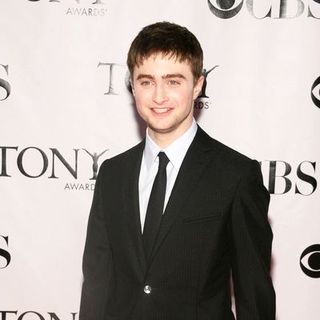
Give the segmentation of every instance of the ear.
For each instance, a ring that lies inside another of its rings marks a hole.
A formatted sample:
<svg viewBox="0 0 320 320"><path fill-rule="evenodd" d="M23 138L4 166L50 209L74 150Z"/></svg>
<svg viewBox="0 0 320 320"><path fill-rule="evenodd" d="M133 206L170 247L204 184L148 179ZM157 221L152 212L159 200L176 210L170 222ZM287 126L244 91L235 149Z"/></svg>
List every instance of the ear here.
<svg viewBox="0 0 320 320"><path fill-rule="evenodd" d="M195 82L193 92L193 100L197 99L197 98L199 95L202 89L203 84L204 80L204 76L202 74Z"/></svg>
<svg viewBox="0 0 320 320"><path fill-rule="evenodd" d="M132 78L131 77L129 81L130 85L132 94L135 98L135 91Z"/></svg>

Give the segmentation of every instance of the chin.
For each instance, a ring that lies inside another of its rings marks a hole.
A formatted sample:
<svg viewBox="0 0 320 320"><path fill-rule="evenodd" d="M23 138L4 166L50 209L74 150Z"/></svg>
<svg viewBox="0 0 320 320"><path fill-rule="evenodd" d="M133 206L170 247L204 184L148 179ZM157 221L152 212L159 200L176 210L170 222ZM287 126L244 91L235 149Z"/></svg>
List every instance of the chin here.
<svg viewBox="0 0 320 320"><path fill-rule="evenodd" d="M168 128L160 127L162 128L150 126L149 127L153 132L163 134L168 133L174 130L171 129L173 128Z"/></svg>
<svg viewBox="0 0 320 320"><path fill-rule="evenodd" d="M173 126L175 125L169 126L171 125L163 126L154 126L150 125L149 128L156 133L161 134L166 134L171 133L175 131L176 131L177 127Z"/></svg>

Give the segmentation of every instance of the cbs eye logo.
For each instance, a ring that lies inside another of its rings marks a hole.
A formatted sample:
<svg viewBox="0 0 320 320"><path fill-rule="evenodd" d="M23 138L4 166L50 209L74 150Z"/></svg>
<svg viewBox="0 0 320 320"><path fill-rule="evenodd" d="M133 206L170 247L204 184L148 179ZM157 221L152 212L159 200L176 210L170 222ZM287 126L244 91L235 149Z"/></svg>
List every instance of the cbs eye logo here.
<svg viewBox="0 0 320 320"><path fill-rule="evenodd" d="M313 84L311 90L311 98L314 104L319 108L320 108L320 77L318 77Z"/></svg>
<svg viewBox="0 0 320 320"><path fill-rule="evenodd" d="M314 244L305 249L302 253L300 257L300 266L303 272L308 276L312 278L320 278L320 244Z"/></svg>
<svg viewBox="0 0 320 320"><path fill-rule="evenodd" d="M233 17L237 14L238 14L241 9L243 5L244 0L208 0L208 4L210 11L218 17L224 19L228 19Z"/></svg>

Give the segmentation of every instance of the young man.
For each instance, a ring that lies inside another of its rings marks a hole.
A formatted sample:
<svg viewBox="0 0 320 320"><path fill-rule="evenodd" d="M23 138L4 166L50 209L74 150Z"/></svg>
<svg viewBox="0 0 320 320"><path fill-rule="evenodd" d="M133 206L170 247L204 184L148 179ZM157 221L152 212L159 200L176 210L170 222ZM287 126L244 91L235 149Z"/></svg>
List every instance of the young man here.
<svg viewBox="0 0 320 320"><path fill-rule="evenodd" d="M269 273L272 235L267 216L269 195L263 185L259 165L256 161L251 160L211 138L193 120L193 104L201 90L203 82L202 69L202 50L195 36L185 28L171 23L163 22L145 27L132 42L128 55L128 65L131 76L131 84L138 112L147 125L146 138L139 144L126 152L104 162L98 176L88 226L87 237L83 261L84 279L80 312L80 320L223 320L233 320L234 316L231 310L230 287L229 280L231 271L235 293L237 318L241 320L275 320L275 296Z"/></svg>

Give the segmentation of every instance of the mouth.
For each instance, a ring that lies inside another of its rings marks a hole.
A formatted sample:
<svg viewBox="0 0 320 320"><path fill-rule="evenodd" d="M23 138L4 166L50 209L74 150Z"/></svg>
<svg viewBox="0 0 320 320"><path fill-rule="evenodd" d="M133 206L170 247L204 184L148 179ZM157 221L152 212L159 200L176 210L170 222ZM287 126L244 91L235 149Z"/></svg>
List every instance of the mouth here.
<svg viewBox="0 0 320 320"><path fill-rule="evenodd" d="M167 113L172 109L168 108L154 108L150 109L156 114L162 115Z"/></svg>

